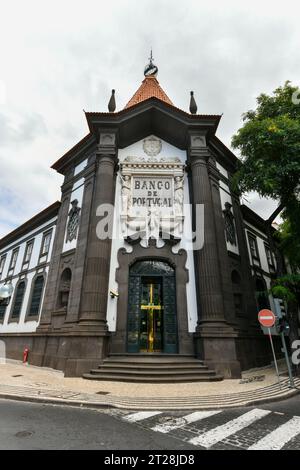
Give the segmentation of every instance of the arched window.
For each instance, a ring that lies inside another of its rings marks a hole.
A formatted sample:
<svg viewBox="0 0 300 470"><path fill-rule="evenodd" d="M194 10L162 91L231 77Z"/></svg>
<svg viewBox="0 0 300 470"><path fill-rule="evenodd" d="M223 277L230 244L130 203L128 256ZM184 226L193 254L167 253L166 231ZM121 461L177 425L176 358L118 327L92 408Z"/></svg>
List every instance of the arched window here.
<svg viewBox="0 0 300 470"><path fill-rule="evenodd" d="M62 273L60 281L59 291L58 302L58 308L62 309L66 309L68 306L70 287L71 283L72 273L70 268L66 268Z"/></svg>
<svg viewBox="0 0 300 470"><path fill-rule="evenodd" d="M21 281L17 286L16 291L15 298L12 310L11 318L14 320L18 320L20 316L23 301L26 287L25 281Z"/></svg>
<svg viewBox="0 0 300 470"><path fill-rule="evenodd" d="M231 275L232 287L233 294L234 300L234 304L235 312L236 316L243 316L244 312L243 297L242 288L241 277L238 271L237 270L233 270Z"/></svg>
<svg viewBox="0 0 300 470"><path fill-rule="evenodd" d="M133 275L137 274L138 275L142 274L145 275L153 275L157 274L162 275L174 275L174 268L167 263L163 261L159 260L142 260L134 262L130 269L130 274Z"/></svg>
<svg viewBox="0 0 300 470"><path fill-rule="evenodd" d="M44 284L44 276L41 275L36 277L34 281L32 293L31 300L28 313L28 317L37 316L38 316L40 309Z"/></svg>
<svg viewBox="0 0 300 470"><path fill-rule="evenodd" d="M6 310L7 305L5 303L1 303L0 306L0 323L3 323L4 321Z"/></svg>

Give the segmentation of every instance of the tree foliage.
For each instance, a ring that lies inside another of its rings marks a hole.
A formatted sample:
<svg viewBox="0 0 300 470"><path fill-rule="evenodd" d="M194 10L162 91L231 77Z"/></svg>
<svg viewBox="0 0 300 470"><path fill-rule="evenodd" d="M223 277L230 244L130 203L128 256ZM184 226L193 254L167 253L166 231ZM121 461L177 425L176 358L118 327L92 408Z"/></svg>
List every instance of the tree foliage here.
<svg viewBox="0 0 300 470"><path fill-rule="evenodd" d="M234 187L241 192L256 191L263 197L270 197L278 200L284 209L283 218L289 222L289 232L299 239L300 235L300 203L299 199L300 165L300 104L296 104L292 98L299 90L288 81L283 86L276 89L271 96L262 93L257 99L257 109L249 111L243 115L244 124L233 137L232 142L233 147L240 150L241 160L238 170L233 179Z"/></svg>
<svg viewBox="0 0 300 470"><path fill-rule="evenodd" d="M300 271L300 238L296 238L294 231L292 230L290 221L287 219L285 219L274 236L275 236L276 243L282 253L284 253L288 260L291 267L294 272Z"/></svg>

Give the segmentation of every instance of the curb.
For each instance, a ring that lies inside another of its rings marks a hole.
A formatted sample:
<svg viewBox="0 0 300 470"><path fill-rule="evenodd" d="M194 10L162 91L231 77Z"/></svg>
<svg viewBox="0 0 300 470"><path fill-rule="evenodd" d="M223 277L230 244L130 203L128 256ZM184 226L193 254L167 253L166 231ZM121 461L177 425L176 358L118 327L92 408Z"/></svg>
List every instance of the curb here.
<svg viewBox="0 0 300 470"><path fill-rule="evenodd" d="M147 401L138 403L139 399L127 397L108 396L107 400L99 401L47 397L45 392L44 396L23 395L15 393L0 392L0 399L5 399L9 400L43 404L77 407L77 408L104 409L114 408L118 409L141 410L151 410L174 411L179 409L194 410L204 410L232 408L255 406L259 404L269 403L284 400L292 397L300 393L300 389L286 389L285 391L279 390L277 394L276 389L268 395L262 394L262 397L248 398L235 401L233 393L230 399L221 395L213 397L213 402L208 402L209 397L188 397L182 398L176 404L176 398L173 404L167 404L168 397L161 397L161 403L151 403L151 398ZM296 385L300 386L300 380L296 380ZM172 403L172 396L169 401ZM286 385L287 381L281 385ZM261 391L265 390L262 387Z"/></svg>

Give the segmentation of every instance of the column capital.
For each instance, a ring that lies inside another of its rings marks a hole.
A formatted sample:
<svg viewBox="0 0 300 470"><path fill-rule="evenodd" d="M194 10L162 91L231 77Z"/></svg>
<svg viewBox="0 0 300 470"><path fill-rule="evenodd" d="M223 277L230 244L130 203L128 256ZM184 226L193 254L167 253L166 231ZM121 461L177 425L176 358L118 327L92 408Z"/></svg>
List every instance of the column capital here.
<svg viewBox="0 0 300 470"><path fill-rule="evenodd" d="M193 149L189 149L188 154L188 162L191 167L196 165L203 164L207 164L210 157L210 153L208 148L204 146L204 148Z"/></svg>
<svg viewBox="0 0 300 470"><path fill-rule="evenodd" d="M99 139L97 147L98 147L98 150L103 150L109 148L117 149L116 148L117 144L118 130L114 128L110 128L112 129L99 129Z"/></svg>

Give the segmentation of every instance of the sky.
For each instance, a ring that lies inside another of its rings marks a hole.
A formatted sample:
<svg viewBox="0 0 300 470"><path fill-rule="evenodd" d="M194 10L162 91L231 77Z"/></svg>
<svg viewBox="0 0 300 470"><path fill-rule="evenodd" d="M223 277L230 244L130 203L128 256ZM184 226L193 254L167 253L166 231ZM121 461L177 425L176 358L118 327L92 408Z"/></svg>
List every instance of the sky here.
<svg viewBox="0 0 300 470"><path fill-rule="evenodd" d="M270 93L288 79L300 87L300 51L299 2L290 0L281 1L257 0L246 2L235 0L217 0L210 2L199 0L112 0L108 1L96 0L25 0L0 0L0 237L60 198L61 175L50 169L51 165L82 138L88 131L83 111L106 111L112 88L116 89L117 110L122 109L141 83L144 69L152 46L155 65L159 68L158 81L176 106L188 111L190 90L194 92L200 114L223 114L217 135L229 147L232 135L242 126L241 114L255 107L255 98L262 92ZM249 194L242 200L264 217L268 217L276 206L276 201L261 200L256 194Z"/></svg>

